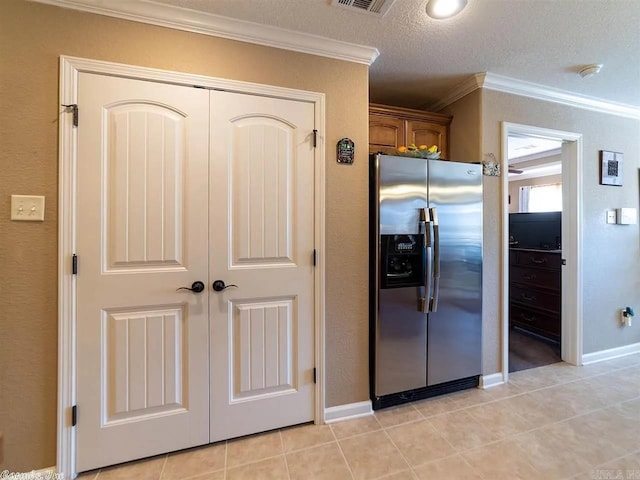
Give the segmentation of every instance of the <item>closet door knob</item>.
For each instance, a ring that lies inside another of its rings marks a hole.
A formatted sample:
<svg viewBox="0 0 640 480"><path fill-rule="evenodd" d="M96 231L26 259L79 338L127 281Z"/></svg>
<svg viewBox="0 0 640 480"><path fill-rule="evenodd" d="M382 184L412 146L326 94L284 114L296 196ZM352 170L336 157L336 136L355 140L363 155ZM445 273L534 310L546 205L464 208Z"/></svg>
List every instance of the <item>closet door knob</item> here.
<svg viewBox="0 0 640 480"><path fill-rule="evenodd" d="M205 287L204 283L200 281L196 281L192 283L191 287L181 287L177 289L176 290L176 291L183 290L188 290L195 293L199 293L203 291L204 291Z"/></svg>
<svg viewBox="0 0 640 480"><path fill-rule="evenodd" d="M234 284L227 285L226 286L224 281L222 280L217 280L213 282L212 286L213 290L218 292L226 290L226 289L231 287L235 287L237 288L238 286Z"/></svg>

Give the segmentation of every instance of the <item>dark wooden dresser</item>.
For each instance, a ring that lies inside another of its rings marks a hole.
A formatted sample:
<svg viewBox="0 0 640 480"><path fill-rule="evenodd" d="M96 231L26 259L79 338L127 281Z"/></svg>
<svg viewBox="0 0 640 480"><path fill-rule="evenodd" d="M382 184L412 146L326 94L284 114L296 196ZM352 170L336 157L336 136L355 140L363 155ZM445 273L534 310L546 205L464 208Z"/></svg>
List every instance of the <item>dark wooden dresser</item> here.
<svg viewBox="0 0 640 480"><path fill-rule="evenodd" d="M509 254L510 267L509 272L510 279L509 292L510 301L509 306L509 318L511 327L517 327L555 341L560 341L561 325L561 252L557 250L544 250L511 248Z"/></svg>

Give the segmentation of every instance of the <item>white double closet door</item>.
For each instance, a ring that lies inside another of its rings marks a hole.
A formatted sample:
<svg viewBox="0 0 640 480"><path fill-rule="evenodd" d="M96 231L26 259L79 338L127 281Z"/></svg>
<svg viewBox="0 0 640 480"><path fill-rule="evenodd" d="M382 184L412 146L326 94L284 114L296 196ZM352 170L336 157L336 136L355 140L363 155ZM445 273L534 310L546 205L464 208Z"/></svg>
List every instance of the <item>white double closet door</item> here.
<svg viewBox="0 0 640 480"><path fill-rule="evenodd" d="M314 103L84 73L80 74L78 92L80 123L77 129L77 307L77 471L82 471L252 433L314 420L314 272L313 261L314 239ZM178 288L191 286L201 281L205 288L201 293ZM211 288L216 279L230 286L220 292Z"/></svg>

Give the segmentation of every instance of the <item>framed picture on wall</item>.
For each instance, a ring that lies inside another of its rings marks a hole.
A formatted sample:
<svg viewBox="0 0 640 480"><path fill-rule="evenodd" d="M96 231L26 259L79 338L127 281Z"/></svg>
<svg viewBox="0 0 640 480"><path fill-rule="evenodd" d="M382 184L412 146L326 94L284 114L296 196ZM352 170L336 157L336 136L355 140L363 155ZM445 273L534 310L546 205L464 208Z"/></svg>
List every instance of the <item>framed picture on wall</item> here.
<svg viewBox="0 0 640 480"><path fill-rule="evenodd" d="M622 179L623 153L600 150L600 184L602 185L623 186Z"/></svg>

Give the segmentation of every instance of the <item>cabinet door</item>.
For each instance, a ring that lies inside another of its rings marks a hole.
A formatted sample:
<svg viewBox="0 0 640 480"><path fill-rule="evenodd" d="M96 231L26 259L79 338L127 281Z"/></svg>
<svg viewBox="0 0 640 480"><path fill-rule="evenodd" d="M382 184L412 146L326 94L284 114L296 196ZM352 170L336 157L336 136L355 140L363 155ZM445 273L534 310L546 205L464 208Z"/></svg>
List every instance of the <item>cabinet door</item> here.
<svg viewBox="0 0 640 480"><path fill-rule="evenodd" d="M420 121L415 121L409 120L407 123L407 144L415 144L416 146L425 145L429 146L436 145L438 146L442 153L441 159L448 159L447 131L447 127L444 125Z"/></svg>
<svg viewBox="0 0 640 480"><path fill-rule="evenodd" d="M405 124L404 120L383 115L370 114L369 121L369 153L375 153L382 152L388 154L395 154L398 146L405 145Z"/></svg>

